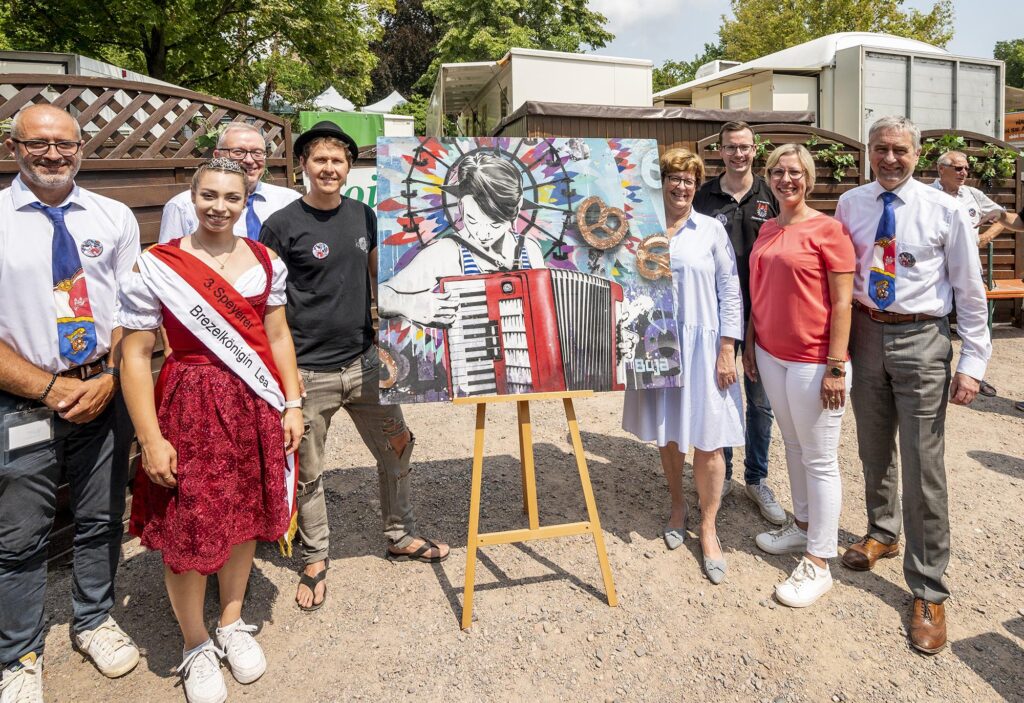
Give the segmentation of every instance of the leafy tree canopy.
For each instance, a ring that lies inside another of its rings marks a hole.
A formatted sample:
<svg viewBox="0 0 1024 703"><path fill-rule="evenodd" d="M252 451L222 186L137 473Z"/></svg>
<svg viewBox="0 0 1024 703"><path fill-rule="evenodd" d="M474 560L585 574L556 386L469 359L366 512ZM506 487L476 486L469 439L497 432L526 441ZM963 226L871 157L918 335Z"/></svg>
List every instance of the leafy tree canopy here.
<svg viewBox="0 0 1024 703"><path fill-rule="evenodd" d="M679 61L667 60L660 67L653 69L653 91L656 92L682 84L694 79L697 70L703 65L713 60L725 58L721 44L705 43L703 52L697 55L690 61Z"/></svg>
<svg viewBox="0 0 1024 703"><path fill-rule="evenodd" d="M309 99L330 84L358 100L370 90L370 72L376 60L367 46L382 32L377 19L378 12L393 7L393 0L102 0L8 0L9 14L0 14L0 32L14 49L76 52L192 89L247 103L262 87L264 99L273 91L285 97Z"/></svg>
<svg viewBox="0 0 1024 703"><path fill-rule="evenodd" d="M731 0L733 18L723 16L719 35L726 59L747 61L832 33L852 31L882 32L923 41L938 46L944 46L953 36L953 0L938 0L929 12L925 13L915 9L903 10L904 0Z"/></svg>
<svg viewBox="0 0 1024 703"><path fill-rule="evenodd" d="M577 52L583 47L601 48L615 37L604 29L607 17L589 9L587 0L424 0L423 6L432 13L444 31L436 47L435 57L418 85L429 93L441 63L498 60L512 47Z"/></svg>
<svg viewBox="0 0 1024 703"><path fill-rule="evenodd" d="M1007 85L1018 88L1024 88L1024 39L1016 39L996 42L994 49L994 57L1005 62L1006 66L1006 73L1005 80Z"/></svg>
<svg viewBox="0 0 1024 703"><path fill-rule="evenodd" d="M433 15L424 8L423 0L396 0L394 10L381 12L379 20L383 28L383 35L369 46L377 58L377 64L371 75L373 88L366 101L371 102L384 98L395 90L408 99L412 99L413 87L431 64L442 32ZM429 94L429 89L419 91L425 95Z"/></svg>

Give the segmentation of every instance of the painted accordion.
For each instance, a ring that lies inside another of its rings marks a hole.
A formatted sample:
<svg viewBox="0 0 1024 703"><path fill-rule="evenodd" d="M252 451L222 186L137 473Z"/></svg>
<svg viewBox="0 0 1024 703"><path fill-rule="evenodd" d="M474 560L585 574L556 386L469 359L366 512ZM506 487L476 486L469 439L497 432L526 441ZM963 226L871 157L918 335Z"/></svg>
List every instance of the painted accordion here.
<svg viewBox="0 0 1024 703"><path fill-rule="evenodd" d="M624 294L619 284L593 275L556 269L535 269L441 278L440 292L451 292L460 302L458 318L445 333L445 356L450 397L586 390L605 391L625 389L617 366L616 325Z"/></svg>

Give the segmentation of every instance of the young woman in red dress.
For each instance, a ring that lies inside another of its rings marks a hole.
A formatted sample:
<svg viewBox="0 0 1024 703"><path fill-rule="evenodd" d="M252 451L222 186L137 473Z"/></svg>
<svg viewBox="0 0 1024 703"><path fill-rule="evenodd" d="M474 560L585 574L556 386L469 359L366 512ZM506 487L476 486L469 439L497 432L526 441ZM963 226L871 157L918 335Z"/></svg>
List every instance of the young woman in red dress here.
<svg viewBox="0 0 1024 703"><path fill-rule="evenodd" d="M184 638L182 674L186 697L192 703L218 703L227 697L219 660L225 657L236 679L245 684L254 681L265 672L266 659L251 633L257 629L241 620L242 603L258 540L275 541L287 532L291 516L285 457L296 450L304 431L294 349L284 311L286 270L273 252L258 243L233 236L232 229L246 202L243 170L228 159L216 159L198 168L191 186L199 222L196 233L150 249L140 257L135 273L121 291L120 324L125 328L121 383L142 451L142 470L137 473L130 530L149 548L162 551L168 595ZM203 615L207 576L218 576L220 615L215 644L205 627ZM166 359L155 390L150 363L162 323L173 352Z"/></svg>

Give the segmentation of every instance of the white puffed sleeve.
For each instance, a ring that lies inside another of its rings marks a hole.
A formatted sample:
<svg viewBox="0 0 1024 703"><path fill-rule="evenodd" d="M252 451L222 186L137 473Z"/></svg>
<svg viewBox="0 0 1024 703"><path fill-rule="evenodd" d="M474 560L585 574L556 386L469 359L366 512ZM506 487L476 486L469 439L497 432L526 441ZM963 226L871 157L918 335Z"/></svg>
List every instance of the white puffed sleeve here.
<svg viewBox="0 0 1024 703"><path fill-rule="evenodd" d="M277 258L272 260L272 276L270 293L266 305L275 306L285 305L287 301L286 290L287 267L281 259Z"/></svg>
<svg viewBox="0 0 1024 703"><path fill-rule="evenodd" d="M117 325L130 329L139 330L157 329L162 323L162 307L159 300L146 283L142 275L136 271L132 271L126 276L120 279L119 297L120 307L117 313Z"/></svg>

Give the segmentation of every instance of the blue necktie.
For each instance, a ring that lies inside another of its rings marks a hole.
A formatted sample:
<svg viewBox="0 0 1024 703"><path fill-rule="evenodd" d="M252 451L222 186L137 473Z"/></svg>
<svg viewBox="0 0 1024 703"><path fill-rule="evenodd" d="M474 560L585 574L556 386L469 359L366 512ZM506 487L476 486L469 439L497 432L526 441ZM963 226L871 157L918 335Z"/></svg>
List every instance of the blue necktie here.
<svg viewBox="0 0 1024 703"><path fill-rule="evenodd" d="M893 203L897 196L892 192L882 192L883 210L876 233L874 259L869 278L868 295L880 310L884 310L895 301L896 285L895 267L896 251L895 243L896 229L896 221Z"/></svg>
<svg viewBox="0 0 1024 703"><path fill-rule="evenodd" d="M247 206L246 220L247 238L251 240L258 241L261 228L261 223L254 209L254 200L257 194L253 193L248 196L246 204Z"/></svg>
<svg viewBox="0 0 1024 703"><path fill-rule="evenodd" d="M50 208L36 201L32 206L46 215L53 225L52 252L52 278L59 348L59 354L75 365L82 365L95 351L97 344L95 323L89 299L86 281L77 245L65 224L65 212L70 205ZM92 240L84 242L83 246L96 245Z"/></svg>

